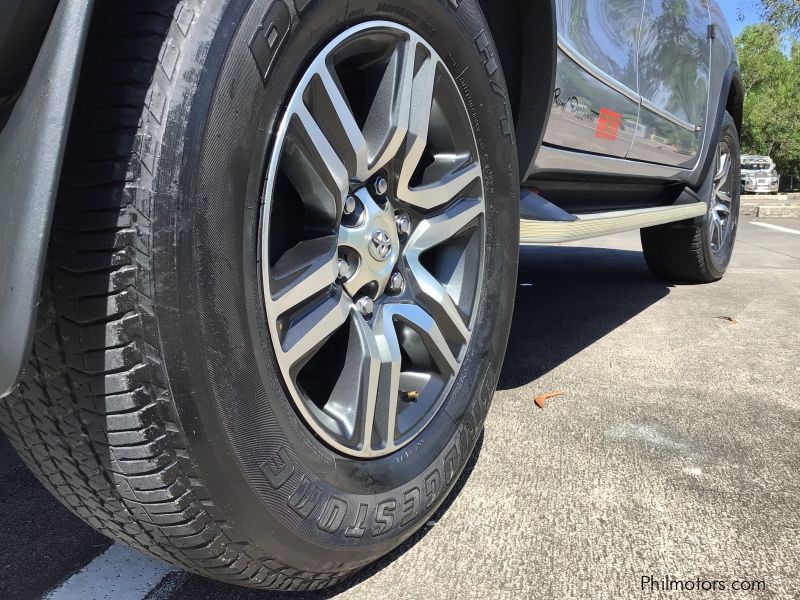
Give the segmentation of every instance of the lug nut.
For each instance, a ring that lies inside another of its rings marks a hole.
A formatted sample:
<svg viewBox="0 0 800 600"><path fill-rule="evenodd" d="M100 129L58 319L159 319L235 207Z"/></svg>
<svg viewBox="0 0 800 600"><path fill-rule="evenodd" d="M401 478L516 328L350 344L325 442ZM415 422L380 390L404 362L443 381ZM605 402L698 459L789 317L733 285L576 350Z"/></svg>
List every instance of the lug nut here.
<svg viewBox="0 0 800 600"><path fill-rule="evenodd" d="M400 293L404 290L405 284L403 276L399 272L395 272L391 277L389 281L389 287L392 292L396 293Z"/></svg>
<svg viewBox="0 0 800 600"><path fill-rule="evenodd" d="M345 199L343 209L344 215L350 215L354 213L356 209L357 203L356 199L353 195L348 195Z"/></svg>
<svg viewBox="0 0 800 600"><path fill-rule="evenodd" d="M356 308L363 316L368 317L372 314L374 307L373 301L370 297L366 296L356 301L355 306Z"/></svg>
<svg viewBox="0 0 800 600"><path fill-rule="evenodd" d="M387 193L388 189L388 183L385 177L379 176L374 180L373 190L377 196L383 196Z"/></svg>
<svg viewBox="0 0 800 600"><path fill-rule="evenodd" d="M343 279L347 279L350 275L351 270L348 262L343 258L338 258L338 274L339 278Z"/></svg>
<svg viewBox="0 0 800 600"><path fill-rule="evenodd" d="M396 216L396 223L398 231L401 235L407 235L410 233L412 224L410 217L406 213L402 213Z"/></svg>

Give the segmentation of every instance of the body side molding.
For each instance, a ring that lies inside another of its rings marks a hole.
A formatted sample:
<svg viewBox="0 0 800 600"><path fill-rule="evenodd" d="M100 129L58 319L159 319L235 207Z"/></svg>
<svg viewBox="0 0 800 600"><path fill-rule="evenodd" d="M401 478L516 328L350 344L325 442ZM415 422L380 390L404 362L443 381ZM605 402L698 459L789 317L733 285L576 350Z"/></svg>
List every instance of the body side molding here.
<svg viewBox="0 0 800 600"><path fill-rule="evenodd" d="M549 176L559 177L581 175L599 175L631 179L640 178L684 182L692 175L691 171L677 167L596 154L589 154L542 144L535 163L526 176L527 180Z"/></svg>

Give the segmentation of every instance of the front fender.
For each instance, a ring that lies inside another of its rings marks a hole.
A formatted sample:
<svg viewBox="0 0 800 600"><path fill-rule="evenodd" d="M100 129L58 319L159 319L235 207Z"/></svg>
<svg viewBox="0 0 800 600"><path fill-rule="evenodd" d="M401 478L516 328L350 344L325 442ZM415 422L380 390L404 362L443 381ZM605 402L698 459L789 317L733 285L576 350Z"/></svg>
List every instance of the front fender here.
<svg viewBox="0 0 800 600"><path fill-rule="evenodd" d="M709 99L703 144L701 148L701 158L691 175L688 184L693 189L698 189L702 184L714 160L714 150L717 145L720 131L725 112L728 108L731 91L734 91L734 102L741 102L743 95L739 70L739 64L734 40L724 16L716 2L711 2L710 13L713 36L711 49ZM738 119L737 125L741 126L741 114L733 116Z"/></svg>
<svg viewBox="0 0 800 600"><path fill-rule="evenodd" d="M0 396L6 395L16 384L30 349L41 281L64 151L92 8L93 0L66 0L59 3L28 80L0 135L0 216L0 281L4 282L0 288Z"/></svg>

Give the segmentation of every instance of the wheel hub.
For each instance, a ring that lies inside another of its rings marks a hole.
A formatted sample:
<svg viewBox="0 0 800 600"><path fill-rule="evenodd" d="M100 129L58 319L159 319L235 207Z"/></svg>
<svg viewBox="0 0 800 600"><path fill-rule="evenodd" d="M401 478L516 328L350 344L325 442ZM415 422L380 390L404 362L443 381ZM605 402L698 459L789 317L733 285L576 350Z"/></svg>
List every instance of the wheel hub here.
<svg viewBox="0 0 800 600"><path fill-rule="evenodd" d="M401 255L401 246L391 202L387 200L382 205L375 201L365 186L355 192L357 207L353 214L358 217L354 220L343 219L339 232L339 243L340 253L349 257L353 274L344 281L344 288L351 298L355 298L360 295L369 295L375 301L383 294Z"/></svg>

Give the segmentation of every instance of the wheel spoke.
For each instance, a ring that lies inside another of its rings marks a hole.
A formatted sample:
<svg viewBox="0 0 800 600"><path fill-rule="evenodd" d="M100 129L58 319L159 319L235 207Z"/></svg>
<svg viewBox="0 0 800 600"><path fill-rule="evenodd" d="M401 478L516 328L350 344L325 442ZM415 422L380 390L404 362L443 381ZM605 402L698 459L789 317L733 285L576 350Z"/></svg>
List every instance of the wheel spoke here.
<svg viewBox="0 0 800 600"><path fill-rule="evenodd" d="M713 180L716 182L724 183L727 179L730 169L731 162L730 159L730 154L723 152L719 149L717 159L717 169Z"/></svg>
<svg viewBox="0 0 800 600"><path fill-rule="evenodd" d="M481 169L479 163L473 162L453 172L449 173L438 181L409 189L402 193L398 193L399 199L424 210L430 210L444 205L459 197L467 188L471 184L481 177Z"/></svg>
<svg viewBox="0 0 800 600"><path fill-rule="evenodd" d="M411 179L420 162L428 142L428 137L434 90L435 77L438 63L433 57L427 57L414 76L412 92L411 111L408 136L406 142L406 152L402 165L398 187L398 197L407 201L412 202L413 194L409 188Z"/></svg>
<svg viewBox="0 0 800 600"><path fill-rule="evenodd" d="M723 203L717 203L712 210L718 214L723 213L726 215L729 215L731 210L729 206L727 204Z"/></svg>
<svg viewBox="0 0 800 600"><path fill-rule="evenodd" d="M725 241L725 221L717 214L717 222L716 226L717 234L717 241L718 247L722 248L722 245Z"/></svg>
<svg viewBox="0 0 800 600"><path fill-rule="evenodd" d="M447 333L449 338L461 344L467 341L469 334L468 328L454 300L445 287L428 272L419 262L415 261L414 264L409 264L410 275L416 292L421 296L420 300L426 305L442 324L442 329Z"/></svg>
<svg viewBox="0 0 800 600"><path fill-rule="evenodd" d="M712 249L716 248L718 249L721 245L722 227L722 223L719 217L716 212L712 212L710 228L710 240Z"/></svg>
<svg viewBox="0 0 800 600"><path fill-rule="evenodd" d="M408 133L414 75L415 56L417 44L415 40L407 39L399 42L388 65L371 106L364 127L364 134L369 142L370 153L367 165L359 164L357 178L364 182L368 179L397 155Z"/></svg>
<svg viewBox="0 0 800 600"><path fill-rule="evenodd" d="M349 179L346 167L314 118L303 103L297 103L295 110L295 115L300 126L307 137L307 140L297 140L302 148L307 160L312 160L315 155L319 160L312 165L305 165L301 172L296 170L300 167L295 167L295 172L289 175L302 198L313 196L317 191L319 181L317 173L321 170L328 173L338 192L337 209L349 189ZM289 161L289 168L297 161Z"/></svg>
<svg viewBox="0 0 800 600"><path fill-rule="evenodd" d="M337 433L352 446L358 448L367 455L371 452L372 444L375 409L381 393L381 382L387 382L386 377L391 375L391 371L386 369L392 365L383 362L374 332L365 319L356 311L352 311L350 319L351 325L346 357L343 369L328 399L324 402L322 412L336 424Z"/></svg>
<svg viewBox="0 0 800 600"><path fill-rule="evenodd" d="M404 323L414 330L421 338L427 349L438 366L444 374L455 374L458 369L458 362L436 320L420 306L411 304L393 304L384 310L396 321ZM384 323L388 317L384 315Z"/></svg>
<svg viewBox="0 0 800 600"><path fill-rule="evenodd" d="M316 76L312 82L314 112L325 116L328 120L328 130L339 146L343 154L350 155L351 169L359 173L366 169L369 161L369 150L367 141L357 122L344 93L341 88L338 78L332 70L333 68L326 59L320 58L318 62ZM319 96L324 95L324 99Z"/></svg>
<svg viewBox="0 0 800 600"><path fill-rule="evenodd" d="M330 57L320 57L314 64L315 71L311 83L313 112L327 123L326 129L346 159L354 178L362 182L367 180L397 155L407 134L411 108L411 94L414 70L414 53L417 43L408 39L401 39L396 45L369 106L362 129L359 125L343 90Z"/></svg>
<svg viewBox="0 0 800 600"><path fill-rule="evenodd" d="M363 434L362 449L366 452L384 452L394 448L400 392L400 380L402 360L402 354L395 324L402 324L411 328L419 335L432 358L443 372L453 374L457 371L458 363L434 319L419 306L408 304L391 304L383 307L372 330L366 321L358 317L354 320L364 350L368 353L362 363L363 367L362 375L366 382L361 400L362 404L359 414L363 416Z"/></svg>
<svg viewBox="0 0 800 600"><path fill-rule="evenodd" d="M466 342L470 332L459 309L447 289L422 265L421 258L423 253L443 243L459 233L483 213L483 206L478 200L463 200L452 207L446 212L433 218L422 221L409 240L406 251L406 258L412 285L426 306L441 323L443 332L460 344Z"/></svg>
<svg viewBox="0 0 800 600"><path fill-rule="evenodd" d="M451 156L435 157L435 163L440 169L428 169L432 171L441 171L441 166L453 165L438 181L411 187L411 180L420 163L427 145L436 77L440 62L429 55L416 72L413 81L411 108L412 111L406 143L406 151L398 182L397 196L401 200L425 210L430 210L451 202L480 176L481 171L479 165L473 161L463 166L464 157L458 157L460 164Z"/></svg>
<svg viewBox="0 0 800 600"><path fill-rule="evenodd" d="M394 444L394 436L399 395L400 391L399 387L402 356L392 316L391 310L384 309L381 316L376 320L374 330L360 317L356 319L357 327L369 353L366 363L368 383L363 399L364 431L363 449L370 452L374 448L382 450L390 449Z"/></svg>
<svg viewBox="0 0 800 600"><path fill-rule="evenodd" d="M274 267L272 273L272 295L278 314L283 314L312 298L334 283L338 275L338 268L335 252L335 239L327 238L302 242L287 252Z"/></svg>
<svg viewBox="0 0 800 600"><path fill-rule="evenodd" d="M295 322L292 322L284 338L282 349L291 368L297 368L310 358L325 342L335 332L344 324L347 319L352 306L352 301L343 293L339 292L327 298Z"/></svg>
<svg viewBox="0 0 800 600"><path fill-rule="evenodd" d="M407 252L418 254L435 247L455 236L481 215L485 212L482 203L476 199L468 198L460 201L443 213L434 217L424 220L418 225L407 244Z"/></svg>

